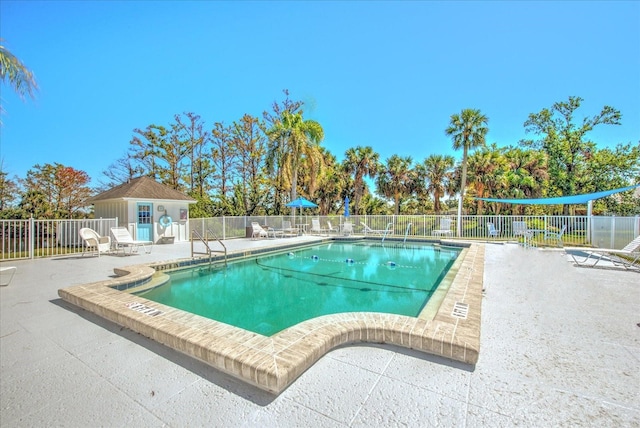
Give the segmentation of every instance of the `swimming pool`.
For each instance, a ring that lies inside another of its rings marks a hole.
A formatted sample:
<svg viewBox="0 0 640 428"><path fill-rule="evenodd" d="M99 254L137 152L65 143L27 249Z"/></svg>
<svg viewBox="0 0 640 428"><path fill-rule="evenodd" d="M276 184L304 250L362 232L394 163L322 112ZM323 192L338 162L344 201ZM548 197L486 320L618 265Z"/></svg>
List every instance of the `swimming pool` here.
<svg viewBox="0 0 640 428"><path fill-rule="evenodd" d="M301 322L324 315L353 312L379 312L417 317L433 294L460 252L460 248L396 244L386 245L370 242L332 242L275 254L265 255L230 264L227 268L210 269L201 267L169 273L170 279L166 284L138 294L147 299L267 336L269 336Z"/></svg>
<svg viewBox="0 0 640 428"><path fill-rule="evenodd" d="M156 280L165 280L163 272L197 266L208 266L208 258L182 258L114 268L116 275L94 283L74 285L58 290L59 296L67 302L121 326L127 328L179 352L186 354L238 379L275 394L281 392L326 353L337 347L360 343L390 344L440 356L473 365L479 360L481 308L483 292L484 245L469 243L452 243L447 240L446 244L458 244L462 251L429 301L417 317L378 312L351 312L320 316L297 324L271 336L266 336L152 301L131 291L139 287L153 288ZM229 259L255 258L256 254L297 251L312 240L319 241L323 238L299 237L266 241L242 240L235 250L229 251Z"/></svg>

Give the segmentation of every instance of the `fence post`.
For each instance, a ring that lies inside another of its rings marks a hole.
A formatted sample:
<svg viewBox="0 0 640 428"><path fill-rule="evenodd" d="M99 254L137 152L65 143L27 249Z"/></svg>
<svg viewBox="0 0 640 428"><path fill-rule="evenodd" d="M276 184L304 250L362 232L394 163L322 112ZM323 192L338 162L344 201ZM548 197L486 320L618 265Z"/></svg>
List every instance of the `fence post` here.
<svg viewBox="0 0 640 428"><path fill-rule="evenodd" d="M34 258L34 236L33 232L34 228L34 219L32 215L29 220L28 237L29 254L29 258L32 259Z"/></svg>
<svg viewBox="0 0 640 428"><path fill-rule="evenodd" d="M593 239L592 221L593 211L593 200L589 200L587 204L587 244L592 245Z"/></svg>
<svg viewBox="0 0 640 428"><path fill-rule="evenodd" d="M423 214L423 235L427 235L427 216L426 214Z"/></svg>
<svg viewBox="0 0 640 428"><path fill-rule="evenodd" d="M459 200L457 212L457 218L456 227L457 231L456 235L459 239L461 236L461 225L462 215L463 197L461 193L459 196Z"/></svg>
<svg viewBox="0 0 640 428"><path fill-rule="evenodd" d="M610 239L610 243L609 248L616 248L614 247L615 243L615 229L616 225L615 216L612 215L611 218L611 226L610 228L611 232Z"/></svg>

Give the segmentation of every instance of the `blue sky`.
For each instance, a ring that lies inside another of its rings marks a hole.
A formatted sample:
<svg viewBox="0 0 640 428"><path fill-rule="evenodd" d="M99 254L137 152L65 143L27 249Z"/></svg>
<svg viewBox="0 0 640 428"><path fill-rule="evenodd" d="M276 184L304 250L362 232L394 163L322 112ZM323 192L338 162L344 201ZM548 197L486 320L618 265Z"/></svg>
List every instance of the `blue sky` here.
<svg viewBox="0 0 640 428"><path fill-rule="evenodd" d="M283 97L282 89L288 89L292 99L305 101L305 117L319 121L325 131L324 145L341 160L346 148L370 144L383 160L395 153L419 161L432 154L451 154L460 159L444 132L451 115L465 108L477 108L489 117L488 142L507 147L526 137L523 124L529 114L575 95L585 99L575 119L596 115L605 104L622 111L622 126L603 126L588 135L602 147L640 141L640 2L591 1L551 2L417 2L292 2L216 2L0 1L0 35L6 46L35 72L40 88L36 101L22 102L6 85L2 85L3 125L0 129L0 157L4 172L22 177L36 164L59 163L86 171L96 186L109 165L126 154L134 129L154 124L168 126L176 113L193 112L201 116L210 130L215 121L229 124L247 113L258 117Z"/></svg>

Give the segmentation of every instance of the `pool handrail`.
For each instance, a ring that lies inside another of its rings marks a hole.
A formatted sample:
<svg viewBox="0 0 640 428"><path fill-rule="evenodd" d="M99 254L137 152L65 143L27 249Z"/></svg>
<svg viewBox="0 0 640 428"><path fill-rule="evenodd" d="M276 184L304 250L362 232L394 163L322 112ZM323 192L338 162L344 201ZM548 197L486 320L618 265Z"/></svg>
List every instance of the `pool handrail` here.
<svg viewBox="0 0 640 428"><path fill-rule="evenodd" d="M204 238L197 230L193 229L192 231L191 248L191 255L193 258L194 254L203 254L209 256L209 266L212 262L212 253L214 252L209 245L209 237L213 237L213 239L217 241L223 247L224 251L224 259L225 267L227 267L227 249L223 242L209 229L206 230L206 235ZM203 243L207 250L205 253L194 251L194 236ZM219 253L221 251L214 251Z"/></svg>

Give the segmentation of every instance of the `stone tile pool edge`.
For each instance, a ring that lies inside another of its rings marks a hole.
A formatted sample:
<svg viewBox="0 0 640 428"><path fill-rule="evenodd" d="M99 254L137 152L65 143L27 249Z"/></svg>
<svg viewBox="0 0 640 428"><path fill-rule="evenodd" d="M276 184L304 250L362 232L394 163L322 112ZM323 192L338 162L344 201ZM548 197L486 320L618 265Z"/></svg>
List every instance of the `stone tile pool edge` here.
<svg viewBox="0 0 640 428"><path fill-rule="evenodd" d="M464 248L443 282L447 284L418 317L366 312L328 315L308 320L268 337L166 306L117 289L139 285L149 281L156 271L201 264L203 259L186 259L113 269L118 277L103 281L60 289L58 293L63 300L199 360L238 379L278 395L326 353L339 346L368 342L393 344L473 365L477 363L480 346L480 328L484 265L484 245L473 243ZM267 251L282 251L283 247L252 251L246 250L235 254L243 257ZM443 241L442 244L462 245Z"/></svg>

